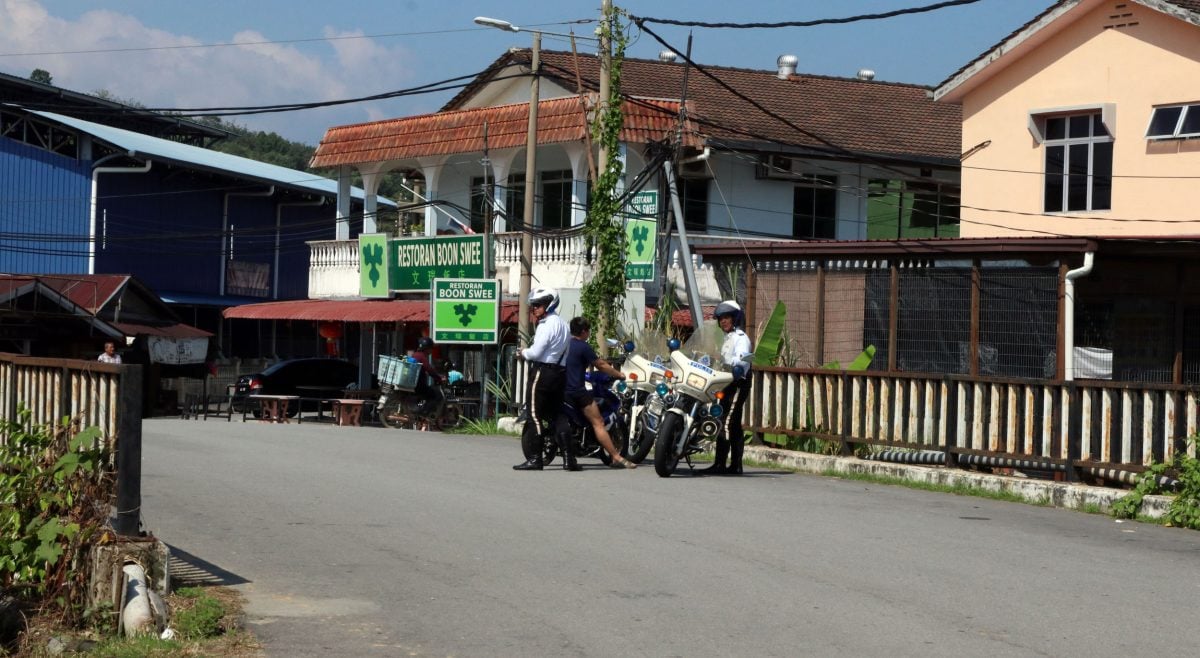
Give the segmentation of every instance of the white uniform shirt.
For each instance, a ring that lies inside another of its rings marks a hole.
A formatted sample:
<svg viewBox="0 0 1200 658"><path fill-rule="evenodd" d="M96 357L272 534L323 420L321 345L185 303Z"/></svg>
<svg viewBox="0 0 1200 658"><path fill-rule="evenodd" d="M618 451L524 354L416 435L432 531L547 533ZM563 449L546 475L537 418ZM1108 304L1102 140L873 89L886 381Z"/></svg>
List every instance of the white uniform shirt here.
<svg viewBox="0 0 1200 658"><path fill-rule="evenodd" d="M566 322L556 313L544 315L538 323L535 333L533 343L530 347L524 349L522 354L526 361L532 362L563 365L570 339L569 327Z"/></svg>
<svg viewBox="0 0 1200 658"><path fill-rule="evenodd" d="M752 355L751 340L741 328L735 328L726 334L721 350L722 360L726 367L732 372L735 366L742 366L747 374L751 366L750 359Z"/></svg>

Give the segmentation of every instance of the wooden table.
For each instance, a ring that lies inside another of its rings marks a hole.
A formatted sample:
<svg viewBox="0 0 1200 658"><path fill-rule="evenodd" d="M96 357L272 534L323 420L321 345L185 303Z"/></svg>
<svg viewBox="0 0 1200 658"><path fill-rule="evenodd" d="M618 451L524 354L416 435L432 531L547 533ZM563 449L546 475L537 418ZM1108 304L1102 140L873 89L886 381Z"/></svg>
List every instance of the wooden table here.
<svg viewBox="0 0 1200 658"><path fill-rule="evenodd" d="M361 426L363 408L369 403L365 400L357 399L332 399L334 407L334 421L336 425L343 426Z"/></svg>
<svg viewBox="0 0 1200 658"><path fill-rule="evenodd" d="M249 399L259 401L261 406L261 420L266 422L285 423L289 422L288 415L289 407L292 402L299 404L300 396L278 395L250 395Z"/></svg>

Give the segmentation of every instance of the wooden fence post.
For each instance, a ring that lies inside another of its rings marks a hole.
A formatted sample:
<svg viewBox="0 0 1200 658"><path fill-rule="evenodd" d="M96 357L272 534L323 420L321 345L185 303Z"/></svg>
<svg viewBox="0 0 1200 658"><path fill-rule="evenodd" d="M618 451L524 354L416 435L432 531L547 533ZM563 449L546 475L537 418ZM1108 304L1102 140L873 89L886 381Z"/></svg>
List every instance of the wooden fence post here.
<svg viewBox="0 0 1200 658"><path fill-rule="evenodd" d="M114 531L120 536L135 537L140 534L142 437L142 365L122 365L119 392L120 412L115 436L117 477L116 512Z"/></svg>

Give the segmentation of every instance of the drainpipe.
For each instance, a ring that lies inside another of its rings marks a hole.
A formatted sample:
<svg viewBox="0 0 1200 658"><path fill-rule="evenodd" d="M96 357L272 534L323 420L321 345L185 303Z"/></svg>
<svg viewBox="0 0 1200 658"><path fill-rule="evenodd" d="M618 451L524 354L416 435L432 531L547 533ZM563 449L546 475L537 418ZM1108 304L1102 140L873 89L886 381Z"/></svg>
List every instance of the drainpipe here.
<svg viewBox="0 0 1200 658"><path fill-rule="evenodd" d="M710 158L712 151L710 146L705 146L702 152L698 155L683 159L678 162L682 165L691 163L706 161Z"/></svg>
<svg viewBox="0 0 1200 658"><path fill-rule="evenodd" d="M88 275L95 274L95 264L97 236L96 231L98 199L98 178L100 174L109 173L145 173L151 170L152 161L148 160L141 167L104 167L100 166L103 162L120 157L135 158L136 152L131 150L123 153L115 153L95 161L92 166L89 223L88 260L87 271Z"/></svg>
<svg viewBox="0 0 1200 658"><path fill-rule="evenodd" d="M1064 375L1066 381L1074 381L1074 357L1073 353L1074 345L1075 285L1074 281L1087 275L1092 271L1094 260L1094 252L1085 252L1083 265L1079 268L1068 271L1065 276L1064 289L1065 302L1064 333Z"/></svg>
<svg viewBox="0 0 1200 658"><path fill-rule="evenodd" d="M229 246L226 241L229 228L229 202L232 197L268 197L274 194L275 186L271 185L266 191L252 192L228 192L224 194L221 238L219 274L219 295L226 295L226 263L227 257L231 250L227 250Z"/></svg>
<svg viewBox="0 0 1200 658"><path fill-rule="evenodd" d="M280 203L276 204L276 223L274 251L272 294L273 299L278 299L279 269L282 209L285 207L305 207L322 206L328 201L324 196L313 201L293 202Z"/></svg>

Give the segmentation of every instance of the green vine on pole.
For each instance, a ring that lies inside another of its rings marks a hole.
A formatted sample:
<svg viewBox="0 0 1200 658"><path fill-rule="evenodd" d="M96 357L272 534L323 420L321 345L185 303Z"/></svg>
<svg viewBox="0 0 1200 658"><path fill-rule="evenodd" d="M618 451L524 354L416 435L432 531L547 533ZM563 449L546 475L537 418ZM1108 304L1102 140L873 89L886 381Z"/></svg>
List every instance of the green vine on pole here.
<svg viewBox="0 0 1200 658"><path fill-rule="evenodd" d="M585 233L600 255L593 278L584 285L581 292L582 313L598 327L598 338L613 335L613 328L623 314L626 287L625 270L626 250L625 231L617 201L618 189L623 173L623 163L617 155L623 122L620 91L621 69L627 42L624 29L618 17L619 11L614 7L599 28L601 39L608 39L613 49L610 65L609 99L601 99L601 111L597 113L592 126L593 140L610 155L595 183L586 218Z"/></svg>

